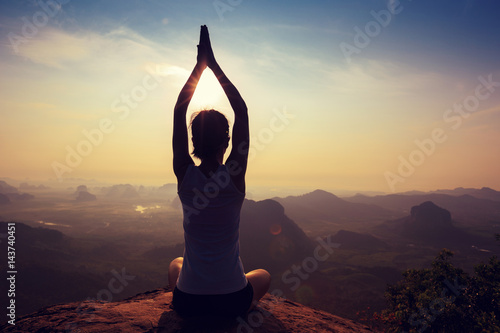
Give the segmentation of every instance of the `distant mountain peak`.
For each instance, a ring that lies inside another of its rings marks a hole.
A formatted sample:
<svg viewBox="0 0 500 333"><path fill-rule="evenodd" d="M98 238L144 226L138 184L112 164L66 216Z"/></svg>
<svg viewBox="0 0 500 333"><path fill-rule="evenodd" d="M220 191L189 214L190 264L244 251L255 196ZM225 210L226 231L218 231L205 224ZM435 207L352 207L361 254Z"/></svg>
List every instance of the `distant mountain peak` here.
<svg viewBox="0 0 500 333"><path fill-rule="evenodd" d="M92 201L96 200L96 196L86 191L79 191L77 195L75 200L78 201L82 202L85 201Z"/></svg>
<svg viewBox="0 0 500 333"><path fill-rule="evenodd" d="M449 211L438 206L431 201L426 201L419 205L411 207L410 223L420 228L437 229L447 228L452 226L451 219L451 214Z"/></svg>
<svg viewBox="0 0 500 333"><path fill-rule="evenodd" d="M313 191L304 195L305 196L309 195L310 196L323 196L339 198L337 196L330 192L324 190L318 189L317 189Z"/></svg>
<svg viewBox="0 0 500 333"><path fill-rule="evenodd" d="M139 198L139 195L136 189L130 184L118 184L110 187L104 188L102 189L107 197L111 197L124 199L131 198Z"/></svg>
<svg viewBox="0 0 500 333"><path fill-rule="evenodd" d="M299 196L290 196L287 198L293 198L302 200L304 199L311 202L323 203L326 202L343 202L344 200L338 197L332 193L324 190L318 189L317 189L313 191Z"/></svg>
<svg viewBox="0 0 500 333"><path fill-rule="evenodd" d="M4 194L17 193L18 193L18 189L13 186L10 185L6 182L2 180L0 180L0 193Z"/></svg>
<svg viewBox="0 0 500 333"><path fill-rule="evenodd" d="M278 214L284 214L284 208L280 203L275 200L271 199L264 199L266 200L259 201L258 200L257 205L259 205L263 208L260 209L267 209L272 211Z"/></svg>

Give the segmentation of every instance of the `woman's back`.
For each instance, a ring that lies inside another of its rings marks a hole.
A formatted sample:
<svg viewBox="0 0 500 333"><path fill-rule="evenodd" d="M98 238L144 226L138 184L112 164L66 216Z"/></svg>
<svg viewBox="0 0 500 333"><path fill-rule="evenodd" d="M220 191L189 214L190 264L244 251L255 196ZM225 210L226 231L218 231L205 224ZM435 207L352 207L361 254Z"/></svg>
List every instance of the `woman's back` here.
<svg viewBox="0 0 500 333"><path fill-rule="evenodd" d="M234 292L245 287L247 282L242 264L239 255L239 232L240 212L245 194L240 192L233 183L225 166L221 164L212 177L207 177L195 166L190 164L178 192L183 207L184 217L183 225L185 242L184 263L177 284L180 289L186 292L194 294L222 294Z"/></svg>

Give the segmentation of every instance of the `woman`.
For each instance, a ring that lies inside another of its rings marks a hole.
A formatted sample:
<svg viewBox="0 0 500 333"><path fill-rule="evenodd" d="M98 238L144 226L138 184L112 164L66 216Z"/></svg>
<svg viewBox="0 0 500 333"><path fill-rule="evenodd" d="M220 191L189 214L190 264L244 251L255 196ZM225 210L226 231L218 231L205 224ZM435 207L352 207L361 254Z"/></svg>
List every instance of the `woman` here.
<svg viewBox="0 0 500 333"><path fill-rule="evenodd" d="M197 62L189 78L180 93L174 111L173 146L173 164L178 183L178 193L183 206L184 218L183 222L185 243L184 256L174 259L169 266L169 283L173 290L173 306L180 315L191 316L213 315L228 317L233 317L246 314L265 294L269 290L270 276L267 271L260 269L245 274L239 255L239 230L240 212L245 196L245 176L247 164L249 143L249 131L247 107L239 93L223 72L215 59L211 46L207 27L202 25L198 50ZM186 120L187 109L202 73L208 67L213 71L228 98L235 115L232 137L232 149L224 165L222 161L230 139L227 119L216 110L205 110L198 113L192 121L192 140L194 148L193 155L202 161L197 167L189 153Z"/></svg>

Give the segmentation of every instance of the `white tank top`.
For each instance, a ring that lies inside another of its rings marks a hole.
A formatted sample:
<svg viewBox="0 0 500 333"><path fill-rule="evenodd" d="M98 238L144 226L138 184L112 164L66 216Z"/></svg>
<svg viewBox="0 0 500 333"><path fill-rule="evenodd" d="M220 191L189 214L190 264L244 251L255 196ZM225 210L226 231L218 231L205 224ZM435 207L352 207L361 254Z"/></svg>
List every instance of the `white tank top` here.
<svg viewBox="0 0 500 333"><path fill-rule="evenodd" d="M194 165L189 165L178 192L183 208L184 217L183 222L185 244L183 265L177 283L177 288L186 293L202 295L211 294L225 294L235 292L244 288L247 283L242 263L239 254L239 231L240 213L245 195L236 188L225 165L220 165L216 172L208 178Z"/></svg>

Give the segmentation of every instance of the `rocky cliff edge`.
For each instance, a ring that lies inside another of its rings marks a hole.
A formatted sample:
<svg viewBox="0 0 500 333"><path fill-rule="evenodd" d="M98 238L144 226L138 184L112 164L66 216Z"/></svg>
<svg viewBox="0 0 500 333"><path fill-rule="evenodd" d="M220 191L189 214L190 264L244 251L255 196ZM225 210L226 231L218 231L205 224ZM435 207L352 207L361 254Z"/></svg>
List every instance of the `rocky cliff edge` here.
<svg viewBox="0 0 500 333"><path fill-rule="evenodd" d="M44 308L36 312L17 319L15 327L9 324L0 327L1 332L72 332L76 333L93 332L152 332L164 333L171 332L251 333L312 332L374 332L369 328L356 322L333 315L323 311L312 309L301 304L268 294L261 300L256 308L246 316L232 321L217 320L212 318L182 319L171 309L172 293L167 289L159 289L152 291L146 292L118 302L86 301L56 305Z"/></svg>

